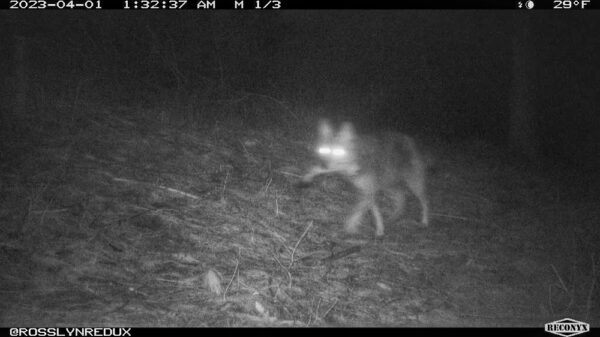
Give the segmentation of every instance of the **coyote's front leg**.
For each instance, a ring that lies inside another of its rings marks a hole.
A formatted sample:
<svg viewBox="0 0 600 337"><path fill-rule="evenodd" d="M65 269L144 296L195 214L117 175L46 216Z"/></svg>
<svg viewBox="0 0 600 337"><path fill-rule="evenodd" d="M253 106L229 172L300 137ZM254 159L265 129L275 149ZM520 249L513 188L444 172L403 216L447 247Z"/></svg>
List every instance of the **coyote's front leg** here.
<svg viewBox="0 0 600 337"><path fill-rule="evenodd" d="M316 177L320 175L325 174L336 172L336 170L331 169L327 169L320 166L313 166L309 171L308 173L304 175L298 183L296 183L297 188L298 187L303 188L310 186L314 179Z"/></svg>

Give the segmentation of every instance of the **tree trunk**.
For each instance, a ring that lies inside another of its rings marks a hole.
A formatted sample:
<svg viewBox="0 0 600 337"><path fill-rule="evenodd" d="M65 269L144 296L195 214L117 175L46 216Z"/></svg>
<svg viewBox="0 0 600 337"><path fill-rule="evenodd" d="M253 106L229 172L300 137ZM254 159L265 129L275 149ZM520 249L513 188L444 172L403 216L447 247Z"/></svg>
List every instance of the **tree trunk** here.
<svg viewBox="0 0 600 337"><path fill-rule="evenodd" d="M512 89L510 97L509 144L512 150L534 161L539 158L539 141L537 133L536 113L534 103L534 94L533 85L535 73L535 61L533 53L534 49L531 29L532 29L528 13L516 13L515 24L515 32L512 39Z"/></svg>
<svg viewBox="0 0 600 337"><path fill-rule="evenodd" d="M13 116L22 116L26 109L27 101L27 89L28 85L26 59L26 39L21 36L14 36L14 76L13 74L14 81L12 91L14 92L13 111Z"/></svg>

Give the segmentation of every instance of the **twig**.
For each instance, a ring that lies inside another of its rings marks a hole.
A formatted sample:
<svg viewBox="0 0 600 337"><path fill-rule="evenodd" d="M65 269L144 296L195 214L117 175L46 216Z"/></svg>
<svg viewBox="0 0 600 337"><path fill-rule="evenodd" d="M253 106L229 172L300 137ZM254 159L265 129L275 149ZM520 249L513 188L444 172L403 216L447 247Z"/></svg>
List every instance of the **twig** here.
<svg viewBox="0 0 600 337"><path fill-rule="evenodd" d="M269 177L269 178L266 185L264 189L264 194L267 194L269 188L272 181L272 177Z"/></svg>
<svg viewBox="0 0 600 337"><path fill-rule="evenodd" d="M283 265L279 259L274 255L273 257L276 261L284 270L287 273L289 281L288 282L288 287L291 288L292 284L292 277L290 272L289 269L284 266Z"/></svg>
<svg viewBox="0 0 600 337"><path fill-rule="evenodd" d="M318 321L319 319L319 310L322 300L322 298L320 297L315 310L315 321Z"/></svg>
<svg viewBox="0 0 600 337"><path fill-rule="evenodd" d="M31 192L29 199L27 216L24 220L24 224L22 225L21 230L24 234L29 228L32 220L31 218L33 211L33 207L38 201L42 199L44 193L50 184L47 181L44 185L43 183L37 194L35 190ZM46 213L49 207L49 203L41 213L40 224L42 223Z"/></svg>
<svg viewBox="0 0 600 337"><path fill-rule="evenodd" d="M454 219L477 222L479 220L476 220L465 217L453 215L438 213L434 213L436 214L432 214L432 215L449 218Z"/></svg>
<svg viewBox="0 0 600 337"><path fill-rule="evenodd" d="M41 226L43 224L45 217L47 213L46 211L51 203L53 202L53 199L51 199L49 203L48 203L46 208L42 212L40 217L39 224Z"/></svg>
<svg viewBox="0 0 600 337"><path fill-rule="evenodd" d="M252 156L248 151L244 143L240 139L239 143L241 144L245 154L246 158L253 162L256 162L254 158Z"/></svg>
<svg viewBox="0 0 600 337"><path fill-rule="evenodd" d="M194 199L199 199L201 198L197 196L186 192L169 187L158 185L157 187L161 189L167 190L167 191L178 194Z"/></svg>
<svg viewBox="0 0 600 337"><path fill-rule="evenodd" d="M241 250L238 246L238 259L236 259L236 265L234 271L230 280L227 285L223 294L223 300L227 299L226 298L226 295L237 273L238 273L239 261L241 254Z"/></svg>
<svg viewBox="0 0 600 337"><path fill-rule="evenodd" d="M314 320L315 322L319 320L319 316L318 314L321 302L322 302L322 298L320 297L319 296L319 300L317 303L316 310L315 308ZM306 322L306 326L310 326L313 320L311 315L309 315L309 319L307 323Z"/></svg>
<svg viewBox="0 0 600 337"><path fill-rule="evenodd" d="M336 297L335 301L330 307L324 314L323 316L322 314L322 318L325 318L328 314L337 304L338 303L338 299Z"/></svg>
<svg viewBox="0 0 600 337"><path fill-rule="evenodd" d="M567 306L567 310L571 307L574 301L574 296L573 292L570 292L563 280L554 266L554 265L551 264L551 268L552 268L559 281L560 285L560 287L569 297L569 302ZM552 313L554 310L552 304L551 298L550 296L549 301Z"/></svg>
<svg viewBox="0 0 600 337"><path fill-rule="evenodd" d="M227 171L223 186L221 193L221 200L224 201L224 195L226 187L227 182L229 177L229 170L227 170Z"/></svg>
<svg viewBox="0 0 600 337"><path fill-rule="evenodd" d="M290 262L288 268L291 268L293 263L294 263L294 255L297 248L304 237L312 226L313 225L313 221L311 221L304 231L303 233L296 243L291 253Z"/></svg>
<svg viewBox="0 0 600 337"><path fill-rule="evenodd" d="M277 172L281 174L290 176L300 178L298 177L302 177L302 175L300 175L293 173L285 171L278 170L274 170Z"/></svg>
<svg viewBox="0 0 600 337"><path fill-rule="evenodd" d="M558 279L563 290L568 293L568 289L563 281L562 277L561 277L553 264L551 264L551 267L553 270Z"/></svg>
<svg viewBox="0 0 600 337"><path fill-rule="evenodd" d="M165 186L160 185L156 185L124 178L122 178L114 177L108 173L104 172L105 174L110 176L114 181L123 182L132 184L136 184L151 185L158 187L157 188L165 190L174 193L178 194L194 199L199 199L201 198L197 196L180 190Z"/></svg>
<svg viewBox="0 0 600 337"><path fill-rule="evenodd" d="M400 256L407 259L412 259L412 256L402 252L392 250L386 247L383 247L383 250L392 254Z"/></svg>

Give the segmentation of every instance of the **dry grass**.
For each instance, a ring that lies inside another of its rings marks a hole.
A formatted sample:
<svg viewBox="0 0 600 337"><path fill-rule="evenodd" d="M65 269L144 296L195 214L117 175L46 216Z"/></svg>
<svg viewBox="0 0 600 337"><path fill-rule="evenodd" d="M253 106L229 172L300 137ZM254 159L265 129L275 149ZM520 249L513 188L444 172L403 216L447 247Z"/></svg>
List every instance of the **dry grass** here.
<svg viewBox="0 0 600 337"><path fill-rule="evenodd" d="M413 224L417 204L409 201L407 219L390 228L384 240L374 240L372 224L365 224L359 237L341 233L343 215L353 199L350 186L333 176L304 191L293 187L311 158L303 131L287 135L264 127L244 128L235 123L173 128L158 118L145 118L124 109L117 111L88 107L84 115L50 125L50 121L29 124L25 131L3 138L0 211L0 298L1 325L17 326L75 325L80 326L483 326L538 325L566 316L598 324L597 265L599 204L595 202L570 202L558 199L559 185L507 163L498 150L483 144L435 145L439 165L429 182L434 218L427 230Z"/></svg>

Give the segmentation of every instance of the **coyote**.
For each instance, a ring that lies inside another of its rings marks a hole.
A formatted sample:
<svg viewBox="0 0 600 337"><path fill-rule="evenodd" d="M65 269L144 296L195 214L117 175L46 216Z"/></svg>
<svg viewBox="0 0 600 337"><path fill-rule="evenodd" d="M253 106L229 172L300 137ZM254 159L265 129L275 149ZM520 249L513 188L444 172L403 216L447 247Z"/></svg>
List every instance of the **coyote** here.
<svg viewBox="0 0 600 337"><path fill-rule="evenodd" d="M376 236L382 236L384 232L383 218L376 202L376 195L380 190L392 200L395 208L391 219L395 219L403 213L404 209L406 191L411 190L421 204L421 222L423 226L427 226L429 221L429 209L426 193L425 179L426 171L425 163L417 149L414 141L411 137L398 133L383 133L375 136L357 135L351 123L344 122L336 133L330 123L323 119L319 124L319 135L316 151L321 162L321 166L314 166L300 181L300 186L308 186L315 177L323 174L336 173L341 175L350 181L357 189L359 193L359 200L345 223L345 230L349 233L356 233L362 217L366 211L371 210L376 226Z"/></svg>

